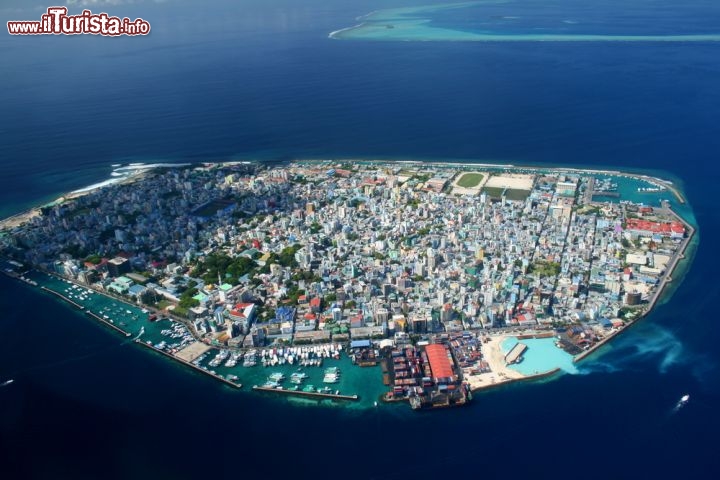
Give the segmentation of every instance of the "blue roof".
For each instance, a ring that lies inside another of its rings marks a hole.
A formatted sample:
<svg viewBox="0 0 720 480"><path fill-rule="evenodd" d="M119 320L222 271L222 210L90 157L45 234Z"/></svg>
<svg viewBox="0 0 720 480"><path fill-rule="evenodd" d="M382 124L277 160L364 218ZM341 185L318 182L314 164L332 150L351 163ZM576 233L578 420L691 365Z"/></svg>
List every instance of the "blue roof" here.
<svg viewBox="0 0 720 480"><path fill-rule="evenodd" d="M351 341L351 348L359 348L370 347L371 344L370 340L353 340L355 341Z"/></svg>
<svg viewBox="0 0 720 480"><path fill-rule="evenodd" d="M136 295L141 294L146 290L146 287L139 285L134 285L128 288L129 293Z"/></svg>

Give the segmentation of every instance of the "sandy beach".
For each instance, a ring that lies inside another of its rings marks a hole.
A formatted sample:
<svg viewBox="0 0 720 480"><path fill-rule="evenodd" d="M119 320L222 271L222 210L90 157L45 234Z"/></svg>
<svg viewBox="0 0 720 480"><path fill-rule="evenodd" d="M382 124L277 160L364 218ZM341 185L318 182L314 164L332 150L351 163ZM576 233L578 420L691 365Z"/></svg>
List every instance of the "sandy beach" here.
<svg viewBox="0 0 720 480"><path fill-rule="evenodd" d="M506 366L503 353L501 347L502 342L509 337L504 336L491 336L489 341L482 344L482 350L485 361L487 361L490 367L491 372L474 375L469 375L469 369L465 369L464 378L472 390L484 388L506 382L525 378L524 375Z"/></svg>

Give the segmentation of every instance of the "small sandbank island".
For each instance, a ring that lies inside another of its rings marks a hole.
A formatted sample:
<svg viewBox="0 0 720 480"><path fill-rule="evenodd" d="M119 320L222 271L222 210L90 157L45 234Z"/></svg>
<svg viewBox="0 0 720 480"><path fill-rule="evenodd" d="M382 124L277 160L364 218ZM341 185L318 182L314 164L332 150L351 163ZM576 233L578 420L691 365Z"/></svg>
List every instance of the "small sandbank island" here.
<svg viewBox="0 0 720 480"><path fill-rule="evenodd" d="M671 34L662 27L666 19L657 15L657 9L649 9L643 12L643 23L637 23L637 18L630 14L624 20L615 16L601 21L584 7L575 10L563 4L562 8L546 3L520 2L516 0L478 0L466 2L427 4L377 10L355 19L359 23L330 32L328 37L332 39L353 41L452 42L533 42L593 43L606 42L651 42L656 43L719 42L720 34L714 28L710 31L692 28L700 22L692 11L685 11L686 25L693 27L684 28L674 21ZM599 23L603 28L592 28ZM574 13L578 17L566 18ZM676 14L681 15L682 7Z"/></svg>
<svg viewBox="0 0 720 480"><path fill-rule="evenodd" d="M577 363L653 309L685 255L696 229L673 208L685 203L682 192L669 182L652 176L605 170L457 163L307 160L272 166L249 162L213 163L142 168L118 182L83 190L0 222L0 266L3 273L38 288L145 347L231 386L298 402L373 407L392 402L408 402L414 410L465 405L482 389L574 370Z"/></svg>

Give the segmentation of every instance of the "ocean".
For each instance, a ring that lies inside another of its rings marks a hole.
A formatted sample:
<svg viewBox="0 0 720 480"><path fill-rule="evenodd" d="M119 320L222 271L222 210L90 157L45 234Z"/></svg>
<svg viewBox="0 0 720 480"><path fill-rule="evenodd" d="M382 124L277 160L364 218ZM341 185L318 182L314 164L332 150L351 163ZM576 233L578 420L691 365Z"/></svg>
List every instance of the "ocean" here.
<svg viewBox="0 0 720 480"><path fill-rule="evenodd" d="M720 471L716 438L720 416L715 408L720 398L717 256L713 239L720 231L716 195L720 141L720 42L420 41L328 39L329 32L359 24L358 17L379 9L417 6L415 1L306 0L97 2L91 9L150 21L153 30L148 37L101 38L88 35L23 37L0 34L0 148L0 216L7 216L71 190L108 179L114 164L252 159L280 162L295 158L408 159L602 167L654 172L681 184L689 202L684 211L700 229L693 263L670 297L649 316L578 367L579 373L547 381L515 384L477 395L468 408L417 414L401 406L362 410L302 406L229 388L136 346L46 295L2 276L0 283L0 379L15 378L13 385L0 388L0 446L4 478L126 478L269 477L381 479L408 477L469 476L475 478L716 478ZM541 1L507 2L440 11L430 25L463 30L494 29L508 35L552 31L624 34L714 34L720 18L717 2L690 0L679 6L668 0L556 0L547 9ZM6 0L0 8L2 21L39 19L41 11L20 0ZM686 392L692 396L687 407L673 413L675 402ZM499 25L500 17L520 17L516 25Z"/></svg>

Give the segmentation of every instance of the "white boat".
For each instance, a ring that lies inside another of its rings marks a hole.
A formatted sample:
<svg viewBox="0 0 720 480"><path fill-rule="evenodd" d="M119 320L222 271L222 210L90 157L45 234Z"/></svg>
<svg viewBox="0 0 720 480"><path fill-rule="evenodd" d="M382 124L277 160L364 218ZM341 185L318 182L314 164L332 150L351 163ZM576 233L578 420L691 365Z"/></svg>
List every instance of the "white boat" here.
<svg viewBox="0 0 720 480"><path fill-rule="evenodd" d="M689 402L690 396L689 394L684 394L677 403L675 407L676 411L683 407L684 406Z"/></svg>
<svg viewBox="0 0 720 480"><path fill-rule="evenodd" d="M285 378L284 374L280 372L273 372L268 378L268 380L276 382L280 382L284 380Z"/></svg>
<svg viewBox="0 0 720 480"><path fill-rule="evenodd" d="M7 380L1 384L0 383L0 387L4 387L9 385L13 383L14 381L14 379L11 379Z"/></svg>

